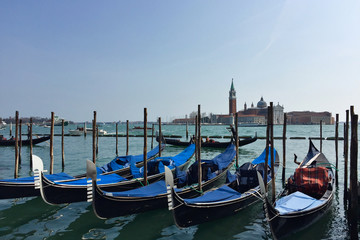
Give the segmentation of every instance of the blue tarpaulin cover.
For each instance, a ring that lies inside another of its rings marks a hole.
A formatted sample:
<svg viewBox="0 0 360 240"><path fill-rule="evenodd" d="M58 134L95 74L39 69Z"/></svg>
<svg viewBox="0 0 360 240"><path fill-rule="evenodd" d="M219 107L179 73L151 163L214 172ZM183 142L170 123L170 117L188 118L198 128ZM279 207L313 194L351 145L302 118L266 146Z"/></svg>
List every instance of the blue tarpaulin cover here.
<svg viewBox="0 0 360 240"><path fill-rule="evenodd" d="M114 171L120 169L125 168L130 166L130 160L132 160L136 163L142 162L143 160L143 154L139 155L135 155L121 156L117 157L113 160L107 164L97 169L100 170L102 172L107 172ZM159 145L147 153L147 157L148 159L153 157L157 154L159 153Z"/></svg>
<svg viewBox="0 0 360 240"><path fill-rule="evenodd" d="M282 214L286 214L294 212L308 210L316 207L320 205L325 201L321 200L318 200L298 191L291 194L281 198L275 202L277 203L276 204L275 209L279 211L281 215Z"/></svg>
<svg viewBox="0 0 360 240"><path fill-rule="evenodd" d="M265 148L261 155L252 161L253 164L255 165L260 163L264 163L265 162L266 154L266 148ZM271 148L269 145L268 165L270 168L271 166ZM274 147L273 158L275 162L276 156L276 151Z"/></svg>
<svg viewBox="0 0 360 240"><path fill-rule="evenodd" d="M223 186L213 191L208 192L202 196L196 198L188 199L184 199L185 202L189 204L200 203L205 203L218 202L230 200L239 198L242 194L234 190L226 185Z"/></svg>
<svg viewBox="0 0 360 240"><path fill-rule="evenodd" d="M56 173L58 174L45 175L48 179L52 181L61 180L73 179L75 178L65 173ZM23 177L25 178L9 179L4 179L0 180L0 182L6 182L29 183L33 183L34 181L34 177Z"/></svg>
<svg viewBox="0 0 360 240"><path fill-rule="evenodd" d="M149 161L148 165L153 164L151 163L159 162L158 169L160 174L164 172L164 165L170 168L171 169L175 168L175 166L179 166L183 164L194 154L195 148L195 144L191 144L185 149L182 152L175 156L171 157L158 157L150 161ZM130 162L130 169L132 174L134 178L139 178L143 177L143 167L140 168L136 167L135 163L136 159L131 159Z"/></svg>
<svg viewBox="0 0 360 240"><path fill-rule="evenodd" d="M119 182L127 180L127 179L122 177L117 174L113 173L115 174L99 175L97 175L98 182L97 180L98 185L100 185ZM80 178L82 179L72 180L74 181L61 182L57 183L55 180L55 184L63 185L61 184L67 185L86 186L87 184L87 178Z"/></svg>

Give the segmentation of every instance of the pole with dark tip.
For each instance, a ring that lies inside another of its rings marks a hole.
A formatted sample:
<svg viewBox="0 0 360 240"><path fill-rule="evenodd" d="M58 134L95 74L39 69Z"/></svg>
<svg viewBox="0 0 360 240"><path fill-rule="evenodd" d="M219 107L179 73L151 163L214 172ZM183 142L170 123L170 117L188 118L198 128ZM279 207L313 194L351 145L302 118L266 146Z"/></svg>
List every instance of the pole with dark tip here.
<svg viewBox="0 0 360 240"><path fill-rule="evenodd" d="M200 103L198 106L198 178L199 192L202 193L202 183L201 185L202 179L202 175L201 158L201 120L200 107Z"/></svg>
<svg viewBox="0 0 360 240"><path fill-rule="evenodd" d="M286 161L286 135L287 119L287 115L288 114L284 113L284 117L283 130L283 162L282 179L284 185L285 183L285 177Z"/></svg>
<svg viewBox="0 0 360 240"><path fill-rule="evenodd" d="M30 140L30 169L33 170L32 160L33 150L32 134L33 120L34 119L30 118L30 130L29 134Z"/></svg>
<svg viewBox="0 0 360 240"><path fill-rule="evenodd" d="M162 140L162 130L161 117L159 117L159 157L161 157L161 152L162 146L161 148Z"/></svg>
<svg viewBox="0 0 360 240"><path fill-rule="evenodd" d="M129 120L127 120L126 125L126 156L128 155L129 149Z"/></svg>
<svg viewBox="0 0 360 240"><path fill-rule="evenodd" d="M84 136L85 138L87 134L86 127L86 122L84 122L84 132L83 130L84 134Z"/></svg>
<svg viewBox="0 0 360 240"><path fill-rule="evenodd" d="M118 156L118 121L116 124L116 156Z"/></svg>
<svg viewBox="0 0 360 240"><path fill-rule="evenodd" d="M350 234L350 239L358 239L358 225L357 221L358 207L358 181L357 170L358 162L357 164L358 158L358 115L353 114L351 117L351 132L350 155L350 204L351 208L349 211Z"/></svg>
<svg viewBox="0 0 360 240"><path fill-rule="evenodd" d="M144 108L144 144L143 155L144 177L144 184L146 187L147 183L147 161L146 163L147 157L147 108Z"/></svg>
<svg viewBox="0 0 360 240"><path fill-rule="evenodd" d="M96 133L96 155L98 155L98 149L99 145L98 147L99 141L99 129L97 125L95 125Z"/></svg>
<svg viewBox="0 0 360 240"><path fill-rule="evenodd" d="M54 156L53 152L54 140L54 112L51 112L51 121L50 138L50 174L53 174Z"/></svg>
<svg viewBox="0 0 360 240"><path fill-rule="evenodd" d="M96 111L93 112L92 131L93 129L92 134L93 132L92 136L92 140L93 152L93 163L96 164Z"/></svg>
<svg viewBox="0 0 360 240"><path fill-rule="evenodd" d="M186 139L188 139L188 122L186 122Z"/></svg>
<svg viewBox="0 0 360 240"><path fill-rule="evenodd" d="M18 178L19 161L18 152L18 125L19 117L19 113L20 112L16 111L15 118L15 167L14 178Z"/></svg>
<svg viewBox="0 0 360 240"><path fill-rule="evenodd" d="M344 131L344 202L345 206L347 205L347 201L348 195L347 190L348 192L348 153L349 135L349 110L346 110L346 119Z"/></svg>
<svg viewBox="0 0 360 240"><path fill-rule="evenodd" d="M236 154L236 169L240 168L239 167L239 139L238 135L239 137L238 128L238 115L239 114L235 113L235 128L236 136L234 136L235 138Z"/></svg>
<svg viewBox="0 0 360 240"><path fill-rule="evenodd" d="M62 128L61 143L62 159L62 170L64 171L65 166L65 162L64 147L64 119L62 119Z"/></svg>
<svg viewBox="0 0 360 240"><path fill-rule="evenodd" d="M335 178L336 182L336 186L338 186L338 173L337 169L339 169L338 166L338 136L339 120L339 114L336 114L336 118L335 131L335 149L336 165Z"/></svg>

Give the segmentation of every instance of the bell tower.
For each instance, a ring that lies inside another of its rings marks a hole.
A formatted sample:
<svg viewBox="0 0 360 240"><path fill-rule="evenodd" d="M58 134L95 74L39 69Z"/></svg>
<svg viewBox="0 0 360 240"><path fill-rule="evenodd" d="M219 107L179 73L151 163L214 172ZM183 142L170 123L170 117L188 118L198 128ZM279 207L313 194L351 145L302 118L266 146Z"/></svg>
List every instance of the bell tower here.
<svg viewBox="0 0 360 240"><path fill-rule="evenodd" d="M236 92L234 88L233 79L232 80L231 87L229 93L229 115L235 114L236 112Z"/></svg>

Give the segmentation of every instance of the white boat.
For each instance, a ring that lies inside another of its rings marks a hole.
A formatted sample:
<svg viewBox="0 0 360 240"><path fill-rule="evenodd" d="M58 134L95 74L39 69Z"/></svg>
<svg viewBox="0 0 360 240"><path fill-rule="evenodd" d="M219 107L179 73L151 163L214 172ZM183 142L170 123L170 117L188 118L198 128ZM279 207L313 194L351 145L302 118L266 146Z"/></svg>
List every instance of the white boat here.
<svg viewBox="0 0 360 240"><path fill-rule="evenodd" d="M5 128L7 124L3 121L0 121L0 129L4 129Z"/></svg>
<svg viewBox="0 0 360 240"><path fill-rule="evenodd" d="M83 135L84 133L84 128L82 127L77 127L77 129L69 130L69 135L78 136ZM99 135L105 135L108 133L105 130L101 129L99 129ZM92 134L93 132L92 128L86 128L86 133L88 134Z"/></svg>

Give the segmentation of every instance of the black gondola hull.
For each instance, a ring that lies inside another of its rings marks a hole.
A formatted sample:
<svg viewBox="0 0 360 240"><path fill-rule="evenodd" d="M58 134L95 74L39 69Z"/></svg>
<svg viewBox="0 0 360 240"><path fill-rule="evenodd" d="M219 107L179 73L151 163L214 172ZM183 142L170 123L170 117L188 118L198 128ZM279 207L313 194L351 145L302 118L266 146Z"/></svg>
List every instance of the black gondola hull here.
<svg viewBox="0 0 360 240"><path fill-rule="evenodd" d="M15 142L17 142L13 139L9 140L0 140L0 146L15 146ZM46 141L50 139L50 136L43 136L45 137L36 138L32 139L32 143L33 145ZM21 143L22 146L30 145L30 139L28 140L22 140ZM20 144L20 141L17 143Z"/></svg>
<svg viewBox="0 0 360 240"><path fill-rule="evenodd" d="M103 188L99 189L95 183L93 183L93 188L95 191L93 194L93 208L96 215L100 218L110 218L143 212L155 209L168 207L167 206L168 199L167 194L163 194L152 197L119 197L107 196L102 193ZM214 178L203 183L202 187L203 191L207 191L224 183L226 179L226 172L231 166L233 162L224 171ZM196 197L200 195L199 191L195 188L188 188L178 193L179 195L186 198L191 198Z"/></svg>
<svg viewBox="0 0 360 240"><path fill-rule="evenodd" d="M39 189L35 189L35 187L34 183L24 184L13 183L5 182L0 182L0 199L4 199L19 198L36 196L40 196L40 192Z"/></svg>

